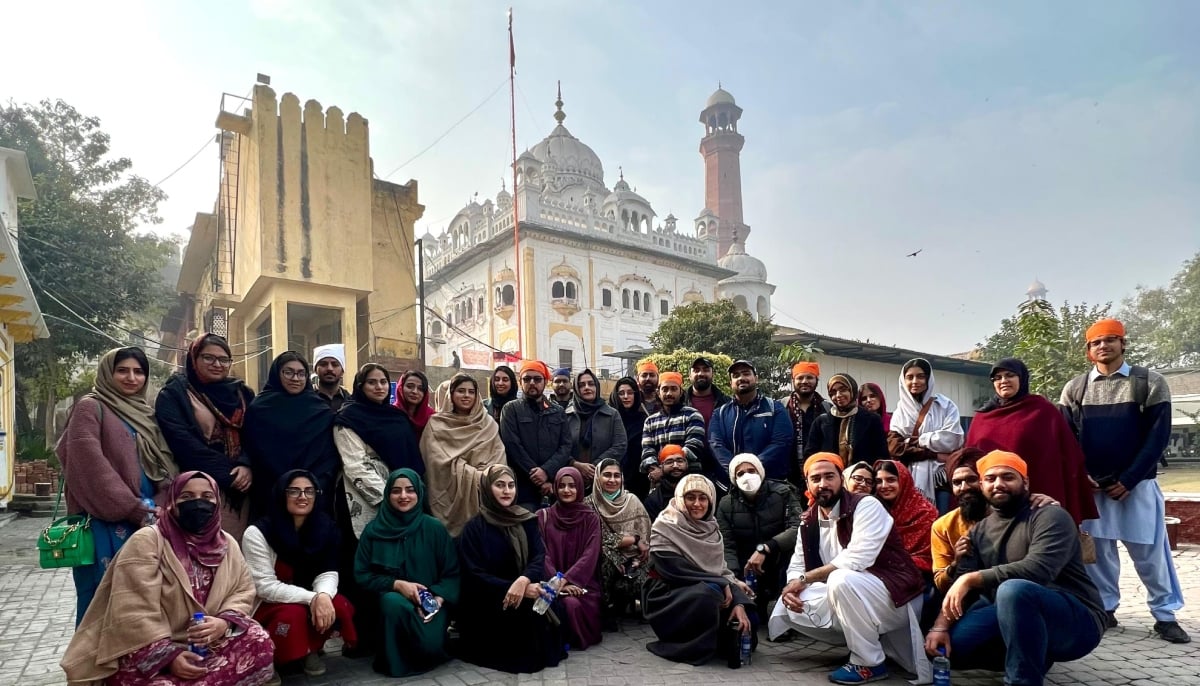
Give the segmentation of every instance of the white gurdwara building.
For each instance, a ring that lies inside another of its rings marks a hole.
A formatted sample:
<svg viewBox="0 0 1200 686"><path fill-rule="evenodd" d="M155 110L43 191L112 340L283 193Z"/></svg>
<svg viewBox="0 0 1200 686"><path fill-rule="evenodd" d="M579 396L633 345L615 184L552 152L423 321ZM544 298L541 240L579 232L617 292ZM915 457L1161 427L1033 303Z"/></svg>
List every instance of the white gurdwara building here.
<svg viewBox="0 0 1200 686"><path fill-rule="evenodd" d="M472 201L457 214L440 236L423 235L426 363L431 365L452 366L456 355L464 368L491 368L504 351L579 371L588 366L604 377L621 369L621 361L604 354L648 345L649 336L677 305L726 298L758 319L770 317L772 286L762 262L746 253L744 245L751 229L743 222L739 155L745 140L736 127L742 111L729 93L718 87L699 116L706 132L699 145L706 169L705 206L693 222L694 232L681 232L672 214L659 221L650 202L633 191L622 175L609 190L599 156L565 128L561 94L556 102L556 127L544 140L518 156L516 197L519 217L520 329L517 325L518 292L513 235L513 197L503 188L493 200Z"/></svg>

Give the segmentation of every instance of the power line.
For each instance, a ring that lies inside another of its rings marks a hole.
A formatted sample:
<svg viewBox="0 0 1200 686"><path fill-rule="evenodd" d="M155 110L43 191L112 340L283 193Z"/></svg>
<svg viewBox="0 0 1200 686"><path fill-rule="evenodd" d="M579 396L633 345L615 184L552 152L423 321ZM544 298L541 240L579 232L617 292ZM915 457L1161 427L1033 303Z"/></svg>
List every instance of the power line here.
<svg viewBox="0 0 1200 686"><path fill-rule="evenodd" d="M426 147L383 176L384 181L427 152L435 146L461 124L489 102L495 95L499 93L504 86L508 81L507 76L493 91L466 114L458 120Z"/></svg>
<svg viewBox="0 0 1200 686"><path fill-rule="evenodd" d="M182 164L162 179L153 185L156 188L160 186L167 181L197 158L206 148L216 140L216 136L209 136L201 147L190 157Z"/></svg>

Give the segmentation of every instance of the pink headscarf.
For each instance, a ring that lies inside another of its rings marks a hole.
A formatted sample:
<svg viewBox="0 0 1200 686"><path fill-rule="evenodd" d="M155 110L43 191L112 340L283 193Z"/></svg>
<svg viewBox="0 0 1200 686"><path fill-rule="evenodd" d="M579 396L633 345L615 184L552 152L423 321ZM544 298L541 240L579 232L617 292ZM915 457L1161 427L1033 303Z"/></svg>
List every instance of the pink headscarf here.
<svg viewBox="0 0 1200 686"><path fill-rule="evenodd" d="M193 558L206 567L218 567L223 560L228 548L227 541L221 528L220 509L220 489L213 478L201 471L189 471L181 474L174 480L168 490L168 504L165 515L159 519L156 525L161 535L166 538L176 556L186 567ZM199 534L194 535L183 530L178 524L176 510L176 503L185 485L194 478L205 479L217 497L216 510L213 517Z"/></svg>

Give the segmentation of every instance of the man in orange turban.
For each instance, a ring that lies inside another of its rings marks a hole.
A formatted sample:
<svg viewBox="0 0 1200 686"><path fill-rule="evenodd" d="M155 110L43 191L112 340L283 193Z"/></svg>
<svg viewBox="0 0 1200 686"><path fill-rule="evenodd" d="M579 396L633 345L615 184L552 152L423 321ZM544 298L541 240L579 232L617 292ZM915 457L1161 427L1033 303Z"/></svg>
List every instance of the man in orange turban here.
<svg viewBox="0 0 1200 686"><path fill-rule="evenodd" d="M659 377L659 371L657 365L648 359L644 359L637 364L636 368L638 385L643 395L643 408L648 416L652 415L662 407L658 397Z"/></svg>
<svg viewBox="0 0 1200 686"><path fill-rule="evenodd" d="M517 503L531 511L553 493L554 478L558 470L569 462L573 445L572 435L562 407L546 400L544 393L551 372L546 364L537 360L526 360L520 365L518 377L524 400L506 403L500 419L500 435L505 447L509 464L513 470L517 487Z"/></svg>
<svg viewBox="0 0 1200 686"><path fill-rule="evenodd" d="M1102 637L1105 615L1099 594L1082 561L1076 524L1069 513L1061 507L1031 508L1026 462L1014 453L996 450L982 457L976 465L983 479L982 491L993 510L969 532L969 549L949 575L954 579L942 604L942 611L924 642L930 655L941 649L954 655L955 665L969 668L994 662L996 640L1005 643L1004 667L1006 683L1043 683L1045 674L1053 662L1077 660L1097 648ZM969 607L964 601L971 593L978 593L981 599Z"/></svg>
<svg viewBox="0 0 1200 686"><path fill-rule="evenodd" d="M1169 443L1171 432L1171 392L1163 376L1147 368L1129 364L1125 358L1126 328L1116 319L1102 319L1086 330L1087 355L1094 368L1066 383L1058 402L1071 422L1083 451L1086 470L1096 489L1093 495L1100 518L1082 522L1081 529L1091 535L1096 547L1096 563L1087 565L1087 572L1099 590L1108 629L1118 625L1114 612L1120 601L1118 540L1124 545L1147 592L1147 604L1155 621L1153 629L1160 638L1173 643L1187 643L1191 639L1176 619L1176 612L1183 607L1184 599L1166 533L1164 497L1156 480L1157 466Z"/></svg>
<svg viewBox="0 0 1200 686"><path fill-rule="evenodd" d="M925 584L910 554L906 551L889 514L876 497L845 492L842 479L843 461L836 453L818 452L806 459L802 467L809 493L815 496L815 504L803 515L794 552L786 573L787 582L767 624L772 640L792 629L812 639L850 648L850 662L828 675L833 683L853 684L889 678L885 658L892 657L904 670L917 674L916 683L929 683L931 675L920 638L916 608L921 601Z"/></svg>
<svg viewBox="0 0 1200 686"><path fill-rule="evenodd" d="M794 453L789 478L801 491L806 488L800 466L804 460L804 454L809 435L819 416L826 413L830 405L817 391L820 374L819 364L815 362L798 362L791 368L791 377L793 390L786 403L786 409L792 425L792 449Z"/></svg>

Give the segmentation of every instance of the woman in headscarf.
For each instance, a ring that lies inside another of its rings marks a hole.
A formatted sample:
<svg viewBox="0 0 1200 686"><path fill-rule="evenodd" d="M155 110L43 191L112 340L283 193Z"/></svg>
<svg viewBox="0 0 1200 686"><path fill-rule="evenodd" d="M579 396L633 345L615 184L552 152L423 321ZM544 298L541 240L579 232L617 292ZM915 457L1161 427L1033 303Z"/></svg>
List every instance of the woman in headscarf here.
<svg viewBox="0 0 1200 686"><path fill-rule="evenodd" d="M899 534L902 544L924 576L927 586L932 583L932 563L931 540L932 525L938 517L937 508L915 488L910 471L898 460L878 460L874 465L876 478L874 495L882 502L892 517L894 530Z"/></svg>
<svg viewBox="0 0 1200 686"><path fill-rule="evenodd" d="M572 449L572 465L581 472L585 480L585 486L589 491L595 479L596 465L604 459L623 459L626 453L627 443L623 420L616 410L601 397L598 377L588 368L575 376L573 396L565 411L570 430L575 439Z"/></svg>
<svg viewBox="0 0 1200 686"><path fill-rule="evenodd" d="M361 587L377 594L383 618L381 646L373 665L377 672L393 677L403 677L425 672L448 660L445 644L449 613L445 605L456 605L460 591L460 568L454 541L440 521L425 513L425 485L414 470L404 468L389 473L387 480L387 498L375 518L363 532L355 562L355 573ZM438 608L429 610L422 608L421 591L430 593Z"/></svg>
<svg viewBox="0 0 1200 686"><path fill-rule="evenodd" d="M565 620L565 632L572 649L582 650L601 641L601 609L602 603L599 564L601 552L601 532L599 519L596 513L584 500L583 476L575 467L564 467L557 472L554 483L556 500L552 507L540 509L537 514L545 548L545 574L548 579L561 572L564 576L565 582L554 607Z"/></svg>
<svg viewBox="0 0 1200 686"><path fill-rule="evenodd" d="M843 473L846 489L852 493L864 495L874 495L875 471L871 462L859 461L846 468Z"/></svg>
<svg viewBox="0 0 1200 686"><path fill-rule="evenodd" d="M641 500L649 494L650 486L647 476L640 470L642 434L647 415L643 406L643 395L635 378L626 376L618 380L609 398L609 404L619 412L626 437L626 453L619 459L624 479L624 488Z"/></svg>
<svg viewBox="0 0 1200 686"><path fill-rule="evenodd" d="M352 649L357 643L357 634L353 620L354 608L345 595L338 593L339 579L337 568L340 540L335 523L320 501L329 496L322 491L316 474L298 468L283 474L276 482L266 515L247 528L243 537L242 548L256 591L259 604L253 616L267 631L273 641L275 665L282 665L303 660L303 671L312 677L326 673L319 653L334 631L340 632L346 646Z"/></svg>
<svg viewBox="0 0 1200 686"><path fill-rule="evenodd" d="M1028 464L1030 492L1042 493L1059 502L1072 516L1077 523L1098 517L1091 483L1085 468L1084 454L1068 423L1055 405L1045 398L1029 392L1029 370L1020 359L1006 358L996 363L990 372L996 395L978 411L967 432L966 445L983 451L1002 450L1019 454Z"/></svg>
<svg viewBox="0 0 1200 686"><path fill-rule="evenodd" d="M402 410L409 418L415 438L419 441L429 418L434 414L428 378L423 372L416 370L407 370L402 376L397 386L394 406Z"/></svg>
<svg viewBox="0 0 1200 686"><path fill-rule="evenodd" d="M239 541L250 517L250 504L247 496L252 484L251 464L241 442L246 411L255 394L240 380L229 375L233 360L229 343L222 337L208 332L197 339L189 348L184 372L173 375L158 394L155 404L155 417L181 471L198 470L210 475L220 487L222 508L220 519L225 530Z"/></svg>
<svg viewBox="0 0 1200 686"><path fill-rule="evenodd" d="M903 365L899 379L899 399L897 408L893 414L888 437L889 455L909 468L917 488L925 497L938 506L939 512L949 511L950 496L943 461L963 446L964 435L957 406L946 396L936 393L932 367L926 359L914 358Z"/></svg>
<svg viewBox="0 0 1200 686"><path fill-rule="evenodd" d="M483 401L484 407L488 414L495 422L499 422L504 405L518 397L518 386L515 371L507 365L499 365L495 369L489 382L489 391L488 398Z"/></svg>
<svg viewBox="0 0 1200 686"><path fill-rule="evenodd" d="M830 452L838 454L846 464L856 460L872 461L888 457L887 439L879 415L863 410L858 406L858 384L849 374L839 373L829 377L827 388L831 405L827 413L819 415L814 422L804 448L805 457L820 452Z"/></svg>
<svg viewBox="0 0 1200 686"><path fill-rule="evenodd" d="M498 423L487 414L478 396L476 381L465 373L451 378L448 399L427 424L421 438L420 449L425 461L428 486L428 502L430 513L444 524L452 537L458 537L466 523L479 512L479 492L480 476L490 465L506 463L505 447L500 437Z"/></svg>
<svg viewBox="0 0 1200 686"><path fill-rule="evenodd" d="M459 553L462 570L462 591L457 620L461 641L461 659L472 664L511 673L535 673L558 664L565 656L556 617L551 611L544 615L535 614L533 606L541 591L540 583L545 579L545 550L536 517L526 509L515 505L516 483L512 470L504 465L491 465L480 477L480 513L467 523L459 540Z"/></svg>
<svg viewBox="0 0 1200 686"><path fill-rule="evenodd" d="M354 537L359 537L385 498L386 477L392 471L403 468L412 469L420 475L425 472L412 422L406 412L387 404L391 378L384 366L374 363L364 364L355 376L351 398L340 410L334 420L334 441L342 462L344 493Z"/></svg>
<svg viewBox="0 0 1200 686"><path fill-rule="evenodd" d="M341 465L333 440L332 428L335 414L309 383L310 368L302 355L294 351L287 351L274 358L263 389L252 401L246 414L245 445L253 469L252 512L261 516L269 510L274 487L282 475L293 469L305 469L317 478L316 488L333 495ZM332 514L333 498L322 501L322 506Z"/></svg>
<svg viewBox="0 0 1200 686"><path fill-rule="evenodd" d="M650 545L650 579L644 588L643 611L658 639L646 646L652 653L669 660L696 665L704 664L715 657L726 659L730 667L740 666L739 646L741 633L749 632L754 646L757 621L752 592L727 568L721 535L715 517L715 488L705 476L691 474L681 479L671 500L653 524Z"/></svg>
<svg viewBox="0 0 1200 686"><path fill-rule="evenodd" d="M860 390L858 401L861 407L880 416L885 433L890 430L892 413L887 411L886 397L878 384L869 382L863 384Z"/></svg>
<svg viewBox="0 0 1200 686"><path fill-rule="evenodd" d="M102 682L111 686L160 686L192 684L211 686L254 686L270 682L279 683L272 666L273 645L266 631L249 616L255 599L255 588L237 542L220 528L220 490L216 481L204 473L189 470L176 478L168 489L164 514L154 526L140 529L129 539L110 568L60 662L70 684ZM189 650L190 645L207 648L207 658ZM204 614L203 622L193 623L193 614Z"/></svg>
<svg viewBox="0 0 1200 686"><path fill-rule="evenodd" d="M99 359L93 389L75 404L55 451L64 470L64 486L68 514L90 515L95 551L95 564L73 567L72 571L77 599L76 623L80 622L110 563L129 536L140 527L151 523L160 512L157 505L165 504L165 491L178 470L171 452L154 418L154 411L146 401L146 383L149 371L148 358L140 347L112 349Z"/></svg>
<svg viewBox="0 0 1200 686"><path fill-rule="evenodd" d="M640 599L642 587L645 583L651 530L651 522L640 500L624 488L621 467L617 460L609 458L598 463L596 485L586 502L597 512L601 526L601 560L600 567L603 605L601 618L603 629L611 631L617 630L617 620L624 614L635 608L635 601Z"/></svg>

